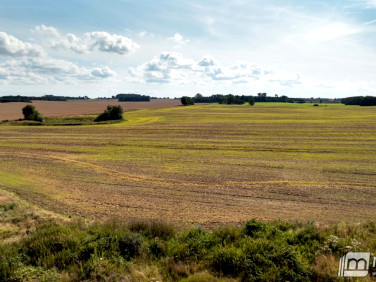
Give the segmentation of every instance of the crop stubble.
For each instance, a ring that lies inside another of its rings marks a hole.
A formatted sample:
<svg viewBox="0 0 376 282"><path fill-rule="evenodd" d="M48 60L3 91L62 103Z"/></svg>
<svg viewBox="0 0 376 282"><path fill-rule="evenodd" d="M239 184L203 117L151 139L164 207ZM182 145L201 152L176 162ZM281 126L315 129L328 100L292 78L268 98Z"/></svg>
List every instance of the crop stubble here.
<svg viewBox="0 0 376 282"><path fill-rule="evenodd" d="M161 219L188 224L197 223L209 226L242 222L254 217L259 219L310 220L326 223L345 221L359 222L374 218L376 211L376 112L374 108L347 107L340 105L314 107L307 105L259 104L255 107L212 105L136 111L126 113L126 121L120 124L72 127L54 127L0 126L0 186L48 209L64 213L76 214L98 219L119 218L126 219Z"/></svg>

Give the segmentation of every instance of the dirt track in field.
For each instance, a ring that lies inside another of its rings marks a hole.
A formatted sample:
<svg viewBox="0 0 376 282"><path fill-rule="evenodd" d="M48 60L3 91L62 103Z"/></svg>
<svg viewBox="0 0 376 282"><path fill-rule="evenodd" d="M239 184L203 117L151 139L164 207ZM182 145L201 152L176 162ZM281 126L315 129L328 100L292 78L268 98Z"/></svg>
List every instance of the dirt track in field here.
<svg viewBox="0 0 376 282"><path fill-rule="evenodd" d="M97 114L105 110L108 105L121 105L125 111L141 109L153 109L177 106L181 104L179 100L165 99L153 99L149 102L118 102L117 99L110 99L108 100L88 100L80 101L82 100L73 101L33 101L32 103L41 114L47 117L60 116L67 116L91 114ZM0 121L5 120L14 120L23 118L22 112L22 108L31 103L20 103L0 103Z"/></svg>

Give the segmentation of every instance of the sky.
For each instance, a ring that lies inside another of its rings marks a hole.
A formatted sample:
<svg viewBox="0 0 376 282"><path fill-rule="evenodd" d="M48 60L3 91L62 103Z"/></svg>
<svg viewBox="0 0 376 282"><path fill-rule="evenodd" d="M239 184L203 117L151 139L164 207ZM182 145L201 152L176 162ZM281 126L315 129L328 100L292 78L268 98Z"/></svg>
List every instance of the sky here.
<svg viewBox="0 0 376 282"><path fill-rule="evenodd" d="M180 97L184 95L193 96L197 93L207 96L214 94L256 95L260 92L294 97L318 97L337 98L361 95L376 95L376 0L334 0L330 1L312 0L287 0L283 1L263 0L207 0L203 1L187 0L139 0L135 1L125 0L67 0L63 1L39 0L0 0L0 95L30 95L39 96L48 94L71 96L110 97L119 93L136 93L158 97Z"/></svg>

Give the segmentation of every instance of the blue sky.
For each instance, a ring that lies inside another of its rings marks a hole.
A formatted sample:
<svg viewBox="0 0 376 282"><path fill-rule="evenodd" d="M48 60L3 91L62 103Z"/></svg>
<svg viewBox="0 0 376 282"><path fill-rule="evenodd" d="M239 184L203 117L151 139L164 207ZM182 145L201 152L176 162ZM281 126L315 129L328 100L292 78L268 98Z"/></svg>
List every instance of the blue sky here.
<svg viewBox="0 0 376 282"><path fill-rule="evenodd" d="M376 0L309 1L247 1L243 0L225 1L188 1L184 0L166 1L130 1L126 0L106 1L93 0L89 1L0 0L0 95L42 95L47 94L96 97L114 95L118 93L139 93L162 97L179 97L183 95L226 93L254 95L260 92L298 97L345 97L355 95L376 95Z"/></svg>

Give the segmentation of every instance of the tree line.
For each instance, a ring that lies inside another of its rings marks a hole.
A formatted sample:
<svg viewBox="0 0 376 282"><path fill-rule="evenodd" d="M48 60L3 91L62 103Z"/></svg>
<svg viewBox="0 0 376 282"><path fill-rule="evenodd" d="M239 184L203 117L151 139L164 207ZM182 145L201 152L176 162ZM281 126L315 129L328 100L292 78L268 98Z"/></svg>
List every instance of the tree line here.
<svg viewBox="0 0 376 282"><path fill-rule="evenodd" d="M54 101L58 101L77 100L85 100L90 99L86 96L73 97L67 96L63 96L45 95L40 97L32 96L22 96L19 95L15 96L4 96L0 97L0 103L17 102L28 102L28 103L32 102L32 100Z"/></svg>
<svg viewBox="0 0 376 282"><path fill-rule="evenodd" d="M124 102L128 101L131 102L146 101L150 101L150 96L143 95L137 94L119 94L115 96L118 100L120 102Z"/></svg>
<svg viewBox="0 0 376 282"><path fill-rule="evenodd" d="M376 97L372 96L356 96L352 97L343 98L340 103L347 105L351 105L370 106L376 106Z"/></svg>
<svg viewBox="0 0 376 282"><path fill-rule="evenodd" d="M257 96L247 95L240 95L226 94L228 95L220 94L214 94L210 96L206 96L206 97L199 93L198 93L192 98L186 96L182 97L182 105L189 105L193 103L208 103L231 104L240 104L249 103L253 105L256 102L272 102L295 103L306 103L305 99L301 98L290 98L284 95L282 96L275 95L275 97L269 96L265 93L258 93Z"/></svg>

